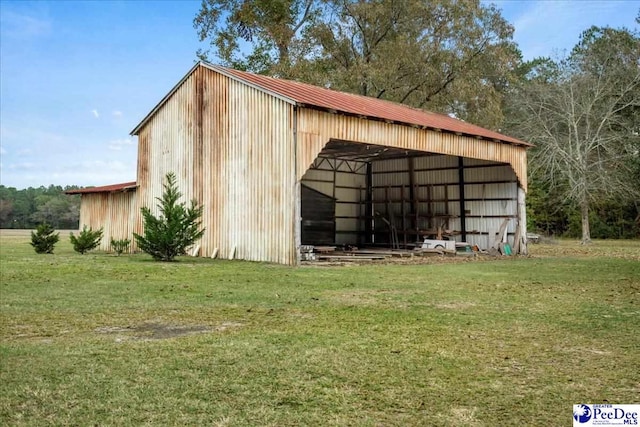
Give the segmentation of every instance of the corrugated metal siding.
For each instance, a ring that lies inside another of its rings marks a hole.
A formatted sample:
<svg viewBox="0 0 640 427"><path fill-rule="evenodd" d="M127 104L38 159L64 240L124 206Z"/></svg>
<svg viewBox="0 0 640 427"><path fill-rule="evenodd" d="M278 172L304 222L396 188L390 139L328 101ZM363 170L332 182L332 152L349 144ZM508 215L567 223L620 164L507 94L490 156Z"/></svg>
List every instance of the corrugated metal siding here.
<svg viewBox="0 0 640 427"><path fill-rule="evenodd" d="M163 193L162 182L167 172L175 171L184 201L194 199L204 205L203 226L207 229L201 241L200 255L209 256L217 249L219 258L235 258L291 264L296 262L295 233L295 177L292 105L206 68L197 68L139 131L139 149L138 180L141 206L149 206L155 211L156 199Z"/></svg>
<svg viewBox="0 0 640 427"><path fill-rule="evenodd" d="M197 196L192 184L194 180L194 166L198 161L194 157L194 145L196 129L194 112L196 106L195 87L198 74L194 73L180 86L169 100L161 107L147 124L139 132L138 166L137 181L139 186L138 191L138 199L141 206L149 207L154 214L158 214L156 198L161 197L163 190L164 176L170 172L176 173L177 184L183 194L183 201L188 201Z"/></svg>
<svg viewBox="0 0 640 427"><path fill-rule="evenodd" d="M243 84L207 70L204 83L207 102L204 107L205 175L206 191L204 201L208 214L205 225L211 229L203 243L204 253L209 254L218 247L222 258L230 258L235 247L235 258L291 264L296 263L297 255L295 240L295 171L293 133L293 107L287 103Z"/></svg>
<svg viewBox="0 0 640 427"><path fill-rule="evenodd" d="M80 214L80 230L85 225L94 229L103 228L103 237L98 249L106 251L111 251L110 242L112 238L117 240L122 239L127 239L131 240L130 251L135 248L133 236L136 212L136 191L129 191L127 192L108 192L86 194L82 195Z"/></svg>
<svg viewBox="0 0 640 427"><path fill-rule="evenodd" d="M493 236L498 230L504 219L509 219L508 233L514 233L516 226L518 185L516 176L510 166L482 160L464 159L465 202L467 241L485 249L493 244ZM418 229L424 230L437 226L445 220L444 216L449 215L448 230L461 231L458 158L453 156L426 156L413 158L415 192L418 200ZM409 170L409 159L392 159L373 162L373 194L376 210L382 213L389 219L393 216L396 227L402 229L402 213L404 209L405 219L411 209L409 198L410 185ZM384 232L386 225L377 222L375 226ZM411 220L406 219L403 226L407 227ZM460 242L462 236L458 235L454 238Z"/></svg>
<svg viewBox="0 0 640 427"><path fill-rule="evenodd" d="M362 163L356 162L344 162L333 159L327 159L317 166L307 170L302 179L303 184L320 192L336 199L335 212L336 229L335 244L359 244L359 233L361 226L361 222L359 218L363 213L364 205L359 204L365 199L366 175Z"/></svg>
<svg viewBox="0 0 640 427"><path fill-rule="evenodd" d="M298 113L298 134L302 136L298 141L298 176L301 177L326 143L331 139L388 146L441 154L493 161L511 165L522 186L526 191L527 184L526 161L526 147L512 145L441 132L419 129L413 127L369 120L303 108L299 108Z"/></svg>

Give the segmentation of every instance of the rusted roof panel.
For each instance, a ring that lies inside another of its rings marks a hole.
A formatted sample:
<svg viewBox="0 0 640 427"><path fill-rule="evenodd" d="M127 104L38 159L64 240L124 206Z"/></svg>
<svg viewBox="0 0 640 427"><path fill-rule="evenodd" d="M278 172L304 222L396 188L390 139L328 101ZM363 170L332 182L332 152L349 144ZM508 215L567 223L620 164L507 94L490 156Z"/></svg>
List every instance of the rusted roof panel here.
<svg viewBox="0 0 640 427"><path fill-rule="evenodd" d="M527 146L532 146L532 144L444 115L414 108L398 103L324 88L294 81L279 79L250 73L211 64L202 64L207 67L249 83L270 92L293 100L301 106L314 107L333 112L339 112L366 118L441 130L456 133Z"/></svg>
<svg viewBox="0 0 640 427"><path fill-rule="evenodd" d="M322 109L330 112L347 114L364 118L439 130L530 147L532 144L448 116L414 108L398 103L329 89L298 82L254 74L204 62L198 62L172 89L130 133L137 136L142 127L174 93L177 89L198 67L203 66L268 93L285 101L295 103L299 106Z"/></svg>
<svg viewBox="0 0 640 427"><path fill-rule="evenodd" d="M90 187L81 189L71 190L66 191L65 193L70 195L75 194L104 193L131 190L136 189L137 185L135 181L133 182L129 182L96 187Z"/></svg>

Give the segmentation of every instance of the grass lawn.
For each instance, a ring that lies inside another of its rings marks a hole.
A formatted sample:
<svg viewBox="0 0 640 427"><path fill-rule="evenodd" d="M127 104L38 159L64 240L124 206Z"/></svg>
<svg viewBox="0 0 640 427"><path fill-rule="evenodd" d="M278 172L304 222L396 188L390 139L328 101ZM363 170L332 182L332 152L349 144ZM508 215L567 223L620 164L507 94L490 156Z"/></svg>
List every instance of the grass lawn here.
<svg viewBox="0 0 640 427"><path fill-rule="evenodd" d="M531 246L532 257L482 261L438 262L291 268L267 264L187 258L175 263L154 263L147 255L74 254L64 233L54 255L36 255L28 244L28 235L0 233L0 425L91 425L346 426L552 426L571 425L573 403L640 403L640 241L599 241L585 249L573 241Z"/></svg>

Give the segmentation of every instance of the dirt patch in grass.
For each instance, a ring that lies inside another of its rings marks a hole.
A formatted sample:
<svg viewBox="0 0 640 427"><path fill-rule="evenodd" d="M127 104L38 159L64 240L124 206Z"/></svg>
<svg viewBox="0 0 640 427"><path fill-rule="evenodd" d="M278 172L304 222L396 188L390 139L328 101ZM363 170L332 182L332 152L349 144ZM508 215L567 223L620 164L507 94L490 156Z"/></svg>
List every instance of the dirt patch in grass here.
<svg viewBox="0 0 640 427"><path fill-rule="evenodd" d="M577 347L570 347L566 348L564 347L555 348L559 351L578 354L582 355L587 354L591 354L597 356L608 356L612 355L612 352L607 350L601 350L593 348Z"/></svg>
<svg viewBox="0 0 640 427"><path fill-rule="evenodd" d="M325 296L330 300L341 305L352 306L370 306L383 305L389 307L402 308L407 306L402 296L408 295L409 291L385 289L368 290L354 289L347 292L341 291L331 291L325 292Z"/></svg>
<svg viewBox="0 0 640 427"><path fill-rule="evenodd" d="M95 328L95 332L102 334L109 334L116 335L116 341L131 340L157 340L174 338L202 333L220 332L232 328L243 326L239 323L231 322L225 322L215 327L203 325L183 325L167 324L151 322L135 326L120 327L115 326Z"/></svg>
<svg viewBox="0 0 640 427"><path fill-rule="evenodd" d="M451 409L451 414L449 418L451 425L480 426L484 425L476 418L477 408L475 407L455 407Z"/></svg>
<svg viewBox="0 0 640 427"><path fill-rule="evenodd" d="M443 309L460 310L462 310L474 307L477 305L475 303L467 302L452 302L450 303L446 303L436 304L435 307Z"/></svg>

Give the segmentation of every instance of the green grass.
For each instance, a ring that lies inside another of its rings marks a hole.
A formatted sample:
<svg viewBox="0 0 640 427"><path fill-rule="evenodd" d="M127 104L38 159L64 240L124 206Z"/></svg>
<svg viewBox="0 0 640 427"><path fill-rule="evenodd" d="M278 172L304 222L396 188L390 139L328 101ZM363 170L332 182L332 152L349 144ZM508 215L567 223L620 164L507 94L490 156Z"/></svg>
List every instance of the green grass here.
<svg viewBox="0 0 640 427"><path fill-rule="evenodd" d="M4 425L98 425L343 426L475 426L570 425L573 403L639 403L640 397L640 242L597 242L586 250L573 242L532 246L531 258L451 262L292 268L266 264L185 258L176 263L154 263L146 255L74 254L65 234L54 255L35 255L25 235L0 235L1 313L0 423Z"/></svg>

